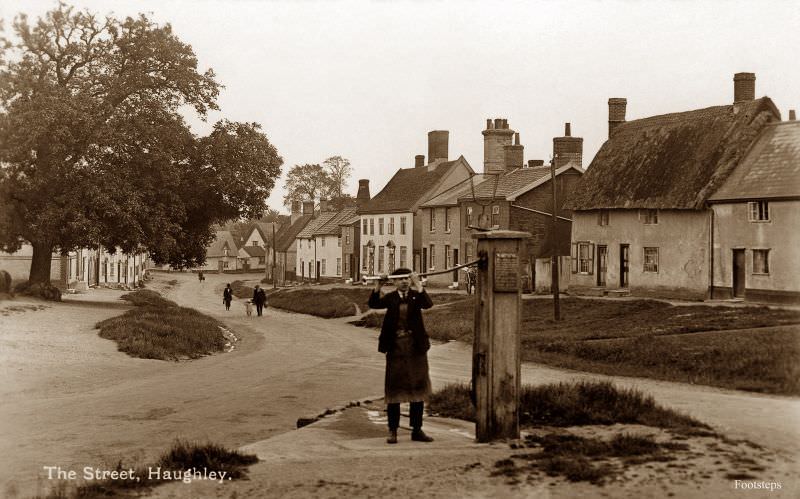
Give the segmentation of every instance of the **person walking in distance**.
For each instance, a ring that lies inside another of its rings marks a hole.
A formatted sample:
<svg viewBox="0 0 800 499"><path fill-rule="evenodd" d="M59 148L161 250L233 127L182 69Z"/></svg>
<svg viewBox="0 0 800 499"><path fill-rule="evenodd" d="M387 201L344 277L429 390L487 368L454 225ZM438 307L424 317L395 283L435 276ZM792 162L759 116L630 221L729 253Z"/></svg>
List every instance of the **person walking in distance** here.
<svg viewBox="0 0 800 499"><path fill-rule="evenodd" d="M223 302L225 305L226 310L229 311L230 309L231 302L233 297L231 285L227 283L227 285L223 292Z"/></svg>
<svg viewBox="0 0 800 499"><path fill-rule="evenodd" d="M257 284L254 289L253 297L252 301L256 306L258 316L262 316L263 307L267 300L266 294L263 288L262 288Z"/></svg>
<svg viewBox="0 0 800 499"><path fill-rule="evenodd" d="M399 426L401 402L410 402L410 422L412 429L411 440L422 442L430 442L434 440L422 431L424 403L432 394L427 354L431 344L424 327L421 310L430 308L433 304L423 287L417 274L406 268L398 268L391 275L405 275L394 279L397 290L381 295L381 289L387 278L378 280L368 300L369 307L375 309L387 309L383 322L379 339L378 351L386 354L385 387L385 402L387 406L389 433L386 443L397 444L397 431Z"/></svg>

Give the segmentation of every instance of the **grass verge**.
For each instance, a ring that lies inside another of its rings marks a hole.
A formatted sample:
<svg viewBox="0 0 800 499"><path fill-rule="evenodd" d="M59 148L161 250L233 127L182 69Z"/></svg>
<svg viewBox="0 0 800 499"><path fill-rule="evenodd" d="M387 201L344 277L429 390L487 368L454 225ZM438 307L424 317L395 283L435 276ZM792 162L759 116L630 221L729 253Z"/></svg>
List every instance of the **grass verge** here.
<svg viewBox="0 0 800 499"><path fill-rule="evenodd" d="M118 473L126 472L121 479L106 478L91 481L75 487L69 487L63 483L56 487L46 496L37 496L41 499L89 499L113 497L122 498L140 497L143 492L163 483L178 481L186 483L197 480L212 479L225 481L246 478L246 471L248 466L258 462L257 456L227 449L219 445L211 443L200 444L181 441L176 441L171 448L154 464L132 468L124 467L120 462L114 470Z"/></svg>
<svg viewBox="0 0 800 499"><path fill-rule="evenodd" d="M151 290L139 290L122 296L122 299L132 302L137 307L122 315L99 322L96 326L100 331L99 335L103 338L116 341L119 350L133 357L166 360L192 359L224 350L225 340L217 321L191 308L180 307Z"/></svg>
<svg viewBox="0 0 800 499"><path fill-rule="evenodd" d="M561 300L562 322L552 320L552 301L543 299L524 300L521 334L521 355L523 360L585 371L614 375L637 376L776 394L800 395L800 338L800 312L762 307L680 306L652 300L597 300L566 298ZM424 312L426 328L433 339L472 342L474 303L472 298ZM380 328L382 315L374 313L364 316L357 325Z"/></svg>
<svg viewBox="0 0 800 499"><path fill-rule="evenodd" d="M520 395L520 425L529 427L542 426L553 426L562 427L582 425L638 424L669 429L685 433L701 433L710 431L708 426L690 417L658 405L651 396L646 396L639 391L617 388L608 382L579 382L529 386L523 386ZM429 411L441 416L475 421L475 410L470 399L469 387L464 384L450 384L433 394L428 405Z"/></svg>
<svg viewBox="0 0 800 499"><path fill-rule="evenodd" d="M357 311L364 312L368 310L368 302L372 287L337 287L329 289L302 288L291 290L283 290L270 294L269 301L270 306L298 313L308 314L326 318L346 317L356 315ZM465 299L464 294L452 293L434 293L430 295L435 305L448 303Z"/></svg>

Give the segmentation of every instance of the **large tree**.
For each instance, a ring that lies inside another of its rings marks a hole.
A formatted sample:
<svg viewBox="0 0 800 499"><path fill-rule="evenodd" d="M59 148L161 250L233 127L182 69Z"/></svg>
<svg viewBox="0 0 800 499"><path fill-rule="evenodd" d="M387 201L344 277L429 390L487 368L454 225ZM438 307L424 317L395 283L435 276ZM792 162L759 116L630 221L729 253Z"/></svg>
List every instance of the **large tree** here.
<svg viewBox="0 0 800 499"><path fill-rule="evenodd" d="M212 70L199 72L193 50L174 35L169 25L159 26L143 15L132 19L100 18L87 11L77 11L63 3L32 24L24 14L13 20L14 39L0 39L0 248L13 252L26 240L34 247L30 281L49 282L51 252L66 252L78 247L149 251L155 262L184 266L198 265L205 259L204 250L213 235L210 225L230 219L260 216L283 161L256 123L218 122L209 137L196 138L177 111L183 106L192 106L203 119L209 109L215 109L220 87Z"/></svg>
<svg viewBox="0 0 800 499"><path fill-rule="evenodd" d="M332 198L337 199L343 197L345 188L348 180L352 172L352 168L349 160L340 156L334 156L326 159L323 163L323 166L328 178L327 195Z"/></svg>
<svg viewBox="0 0 800 499"><path fill-rule="evenodd" d="M320 164L304 164L293 166L287 174L285 185L286 193L284 197L284 203L286 207L291 207L292 201L315 200L325 196L328 192L329 181L327 174Z"/></svg>

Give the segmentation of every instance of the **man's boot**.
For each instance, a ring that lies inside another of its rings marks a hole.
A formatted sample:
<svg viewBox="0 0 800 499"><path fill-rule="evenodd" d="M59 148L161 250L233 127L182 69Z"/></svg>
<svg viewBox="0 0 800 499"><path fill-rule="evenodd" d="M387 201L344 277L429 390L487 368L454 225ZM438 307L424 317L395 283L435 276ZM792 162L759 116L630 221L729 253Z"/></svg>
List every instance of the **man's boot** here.
<svg viewBox="0 0 800 499"><path fill-rule="evenodd" d="M390 434L387 438L387 443L390 444L396 444L398 440L397 439L397 431L397 429L390 430Z"/></svg>
<svg viewBox="0 0 800 499"><path fill-rule="evenodd" d="M425 434L421 429L414 429L412 432L411 439L412 441L427 442L431 442L435 439Z"/></svg>

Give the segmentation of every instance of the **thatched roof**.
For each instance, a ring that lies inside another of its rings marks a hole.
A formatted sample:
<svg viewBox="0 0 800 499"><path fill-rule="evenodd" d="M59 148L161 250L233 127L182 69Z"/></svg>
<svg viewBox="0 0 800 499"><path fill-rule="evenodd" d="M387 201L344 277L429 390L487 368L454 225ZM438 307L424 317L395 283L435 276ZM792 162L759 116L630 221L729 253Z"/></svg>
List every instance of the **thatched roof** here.
<svg viewBox="0 0 800 499"><path fill-rule="evenodd" d="M578 210L619 208L701 209L711 194L722 184L742 158L757 135L769 122L780 119L777 109L768 97L751 101L635 120L619 125L598 152L577 186L568 208Z"/></svg>

